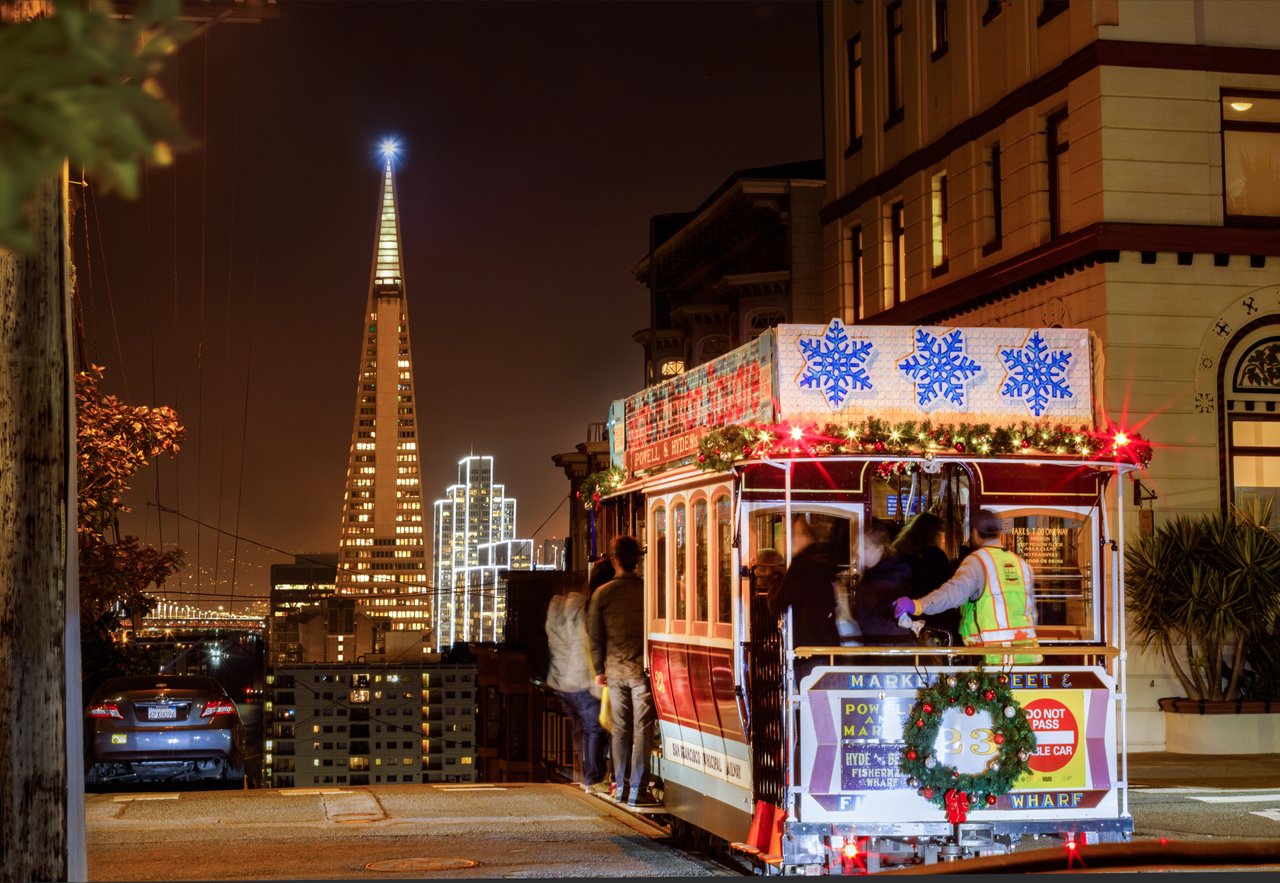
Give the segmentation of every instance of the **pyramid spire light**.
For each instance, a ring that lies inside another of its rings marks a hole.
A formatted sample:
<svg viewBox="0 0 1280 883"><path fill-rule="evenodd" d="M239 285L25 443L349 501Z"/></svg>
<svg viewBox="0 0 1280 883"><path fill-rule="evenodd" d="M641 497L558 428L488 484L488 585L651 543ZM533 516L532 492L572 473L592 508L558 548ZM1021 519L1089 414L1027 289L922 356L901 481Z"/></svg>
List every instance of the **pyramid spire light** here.
<svg viewBox="0 0 1280 883"><path fill-rule="evenodd" d="M373 286L397 286L403 283L399 237L398 216L394 174L394 160L401 148L397 139L385 138L379 150L384 158L383 183L380 205L373 277Z"/></svg>

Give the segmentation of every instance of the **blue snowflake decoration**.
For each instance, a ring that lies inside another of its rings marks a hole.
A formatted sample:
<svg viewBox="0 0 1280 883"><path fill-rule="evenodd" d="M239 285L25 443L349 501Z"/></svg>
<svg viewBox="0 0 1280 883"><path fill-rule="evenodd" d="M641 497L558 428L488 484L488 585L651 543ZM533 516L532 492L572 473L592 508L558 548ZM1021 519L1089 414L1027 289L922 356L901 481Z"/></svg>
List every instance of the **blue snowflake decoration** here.
<svg viewBox="0 0 1280 883"><path fill-rule="evenodd" d="M1008 371L1000 392L1005 398L1022 398L1033 415L1040 418L1048 407L1050 398L1073 398L1073 393L1065 376L1073 354L1067 350L1049 349L1039 330L1035 330L1021 348L1002 349L998 352Z"/></svg>
<svg viewBox="0 0 1280 883"><path fill-rule="evenodd" d="M840 408L854 388L871 389L872 385L866 366L874 347L870 341L850 339L843 323L838 319L833 319L822 336L809 338L799 337L798 344L807 364L798 381L800 388L820 389L832 409Z"/></svg>
<svg viewBox="0 0 1280 883"><path fill-rule="evenodd" d="M915 384L918 406L925 408L944 400L961 409L965 407L965 385L968 380L982 371L982 366L965 354L965 344L962 329L955 329L942 335L934 335L918 327L915 334L915 352L898 362L899 369L910 376Z"/></svg>

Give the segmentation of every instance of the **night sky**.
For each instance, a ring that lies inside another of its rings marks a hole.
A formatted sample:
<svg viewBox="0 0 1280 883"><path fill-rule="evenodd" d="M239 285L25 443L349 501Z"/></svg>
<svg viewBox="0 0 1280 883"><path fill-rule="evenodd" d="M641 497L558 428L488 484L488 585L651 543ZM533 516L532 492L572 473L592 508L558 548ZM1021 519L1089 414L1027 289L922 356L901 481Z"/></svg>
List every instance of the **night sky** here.
<svg viewBox="0 0 1280 883"><path fill-rule="evenodd" d="M397 173L419 421L425 512L456 478L458 460L471 453L494 455L496 479L518 500L517 535L565 536L568 482L550 458L584 440L588 424L605 420L609 403L642 387L642 351L631 336L648 324L648 292L629 272L646 253L649 216L695 208L736 169L815 158L822 152L816 4L796 2L281 2L279 19L265 24L218 24L186 44L161 80L199 146L179 154L176 167L149 169L142 198L130 203L95 190L74 231L88 358L107 367L106 388L132 404L172 404L189 431L182 453L137 476L124 527L153 544L185 548L190 566L165 587L174 600L229 601L234 552L235 598L266 595L269 564L289 559L279 552L336 551L379 189L378 141L389 134L405 145ZM155 500L188 516L160 515Z"/></svg>

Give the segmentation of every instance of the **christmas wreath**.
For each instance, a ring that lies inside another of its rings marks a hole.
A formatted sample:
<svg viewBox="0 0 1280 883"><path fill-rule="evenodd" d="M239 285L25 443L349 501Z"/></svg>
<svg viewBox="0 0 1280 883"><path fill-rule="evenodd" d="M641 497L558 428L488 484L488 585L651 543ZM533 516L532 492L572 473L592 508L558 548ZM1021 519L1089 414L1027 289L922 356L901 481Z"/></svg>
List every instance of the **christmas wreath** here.
<svg viewBox="0 0 1280 883"><path fill-rule="evenodd" d="M1014 697L1006 674L992 674L980 667L970 672L940 676L933 685L919 688L915 703L908 714L903 733L904 747L900 767L921 796L947 811L948 820L955 824L965 822L968 810L994 806L999 795L1007 793L1028 768L1028 762L1035 749L1036 737L1020 704ZM967 722L985 712L991 723L984 720L972 721L977 731L989 731L988 747L995 749L982 773L963 773L938 759L935 748L944 717L951 710L964 716L960 721Z"/></svg>

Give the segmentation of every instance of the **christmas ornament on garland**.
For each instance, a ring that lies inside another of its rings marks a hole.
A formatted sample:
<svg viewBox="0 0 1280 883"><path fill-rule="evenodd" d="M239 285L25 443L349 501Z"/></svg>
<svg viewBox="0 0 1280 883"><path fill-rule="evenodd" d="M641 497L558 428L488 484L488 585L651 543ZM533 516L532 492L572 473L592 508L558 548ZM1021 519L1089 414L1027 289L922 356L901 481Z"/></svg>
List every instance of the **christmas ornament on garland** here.
<svg viewBox="0 0 1280 883"><path fill-rule="evenodd" d="M899 768L918 784L917 793L947 812L951 824L963 824L969 811L994 806L999 796L1008 792L1028 768L1028 762L1035 750L1036 738L1024 711L1012 693L1007 676L988 673L981 667L967 674L940 678L933 685L920 688L904 725L903 740L905 744ZM989 752L984 770L976 773L962 773L955 767L938 759L936 749L939 732L948 713L953 719L947 726L964 732L984 729L990 732Z"/></svg>
<svg viewBox="0 0 1280 883"><path fill-rule="evenodd" d="M585 509L590 510L600 503L602 496L613 492L622 485L626 477L624 470L619 467L611 467L610 469L599 471L588 475L583 481L576 495L582 502Z"/></svg>

